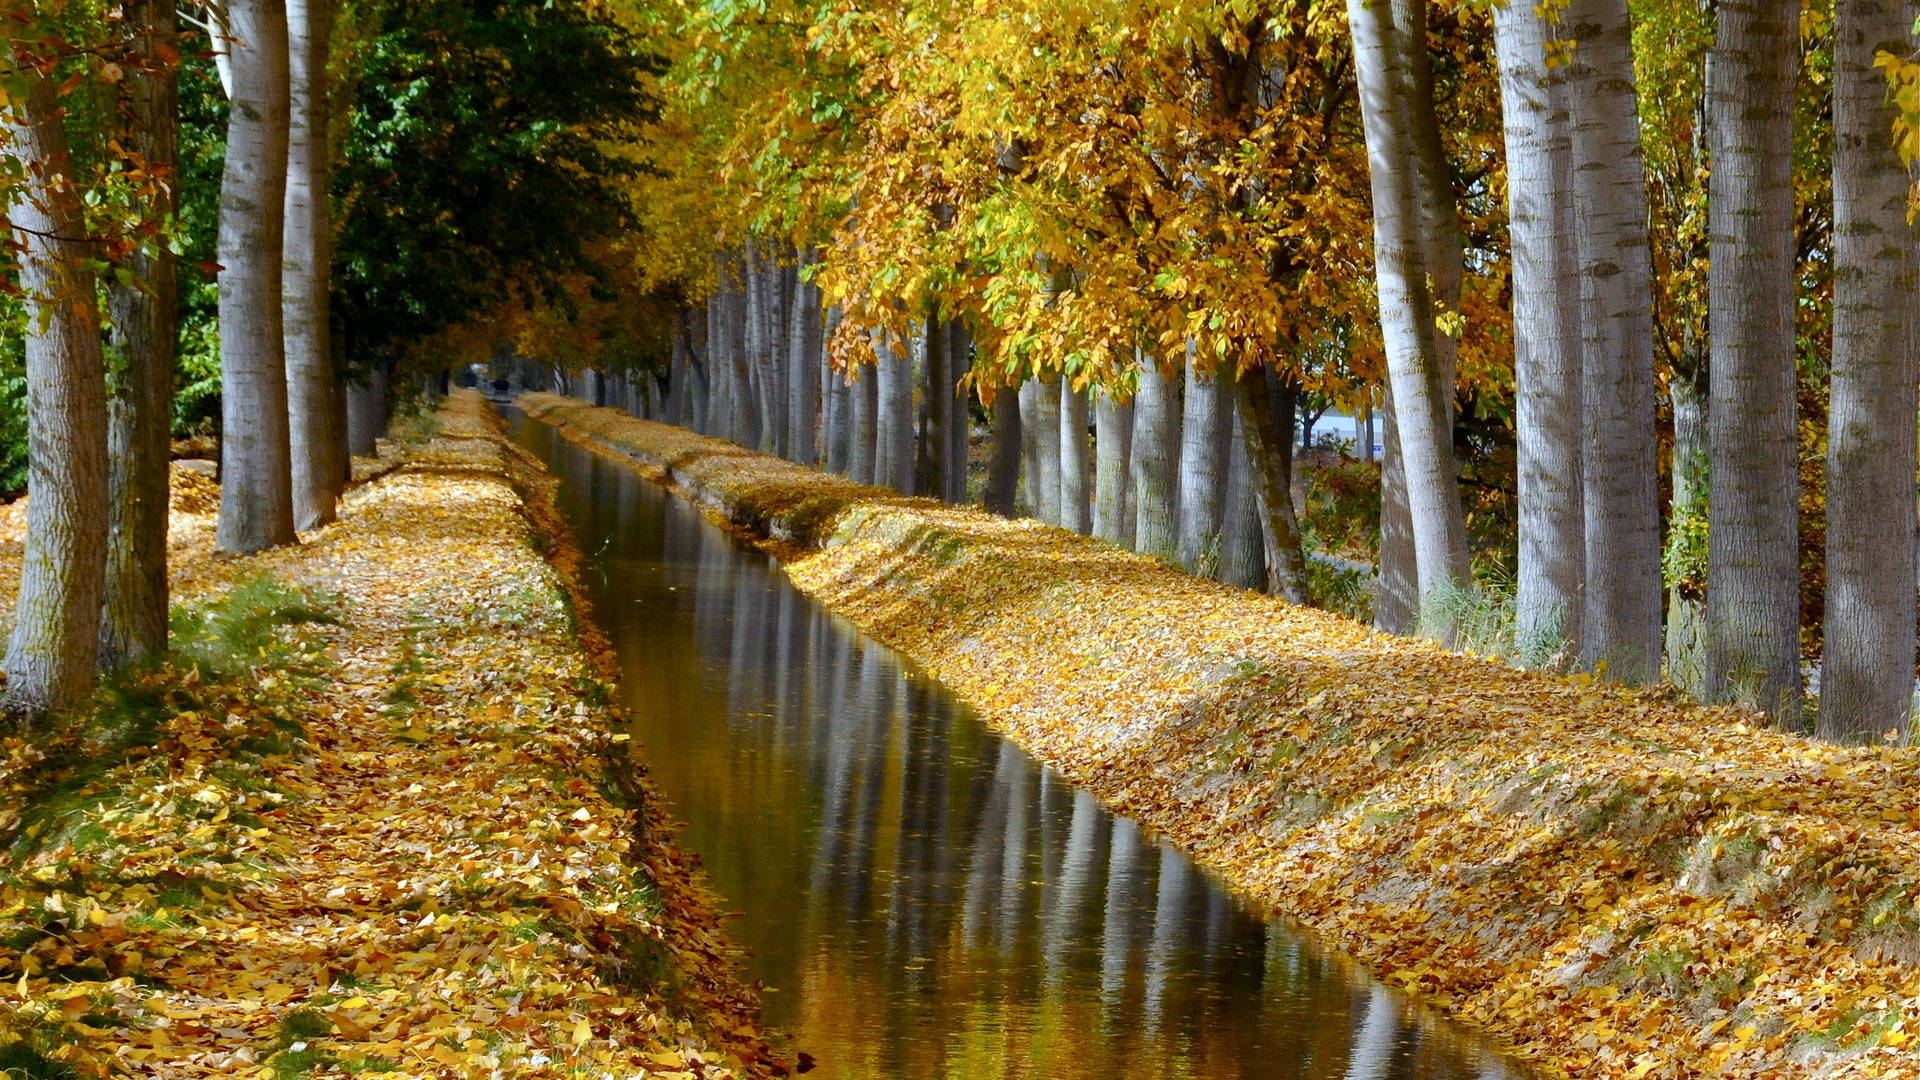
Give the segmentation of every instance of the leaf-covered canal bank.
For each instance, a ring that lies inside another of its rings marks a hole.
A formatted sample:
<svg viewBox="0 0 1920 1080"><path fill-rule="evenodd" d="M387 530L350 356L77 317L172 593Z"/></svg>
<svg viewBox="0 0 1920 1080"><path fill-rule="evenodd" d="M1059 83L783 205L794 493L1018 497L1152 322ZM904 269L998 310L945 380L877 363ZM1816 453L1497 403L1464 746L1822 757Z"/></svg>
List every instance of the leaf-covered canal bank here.
<svg viewBox="0 0 1920 1080"><path fill-rule="evenodd" d="M1177 841L1259 899L1302 920L1397 983L1498 1035L1541 1065L1577 1076L1920 1076L1911 1040L1920 1018L1920 764L1912 751L1844 750L1754 728L1741 713L1679 706L1663 697L1537 675L1372 632L1333 616L1197 580L1140 557L1054 529L905 498L579 402L535 395L521 403L573 437L633 460L744 530L775 539L796 582L955 689L986 719L1119 809Z"/></svg>
<svg viewBox="0 0 1920 1080"><path fill-rule="evenodd" d="M169 661L111 691L70 737L52 744L7 740L0 817L7 845L0 883L0 1067L28 1075L301 1076L766 1076L779 1074L690 860L663 841L638 784L602 768L610 726L604 659L575 622L564 556L551 568L540 553L569 554L535 469L506 446L478 395L460 394L440 412L440 431L398 470L349 496L340 521L290 547L232 561L201 558L212 517L176 506L175 581L182 600Z"/></svg>

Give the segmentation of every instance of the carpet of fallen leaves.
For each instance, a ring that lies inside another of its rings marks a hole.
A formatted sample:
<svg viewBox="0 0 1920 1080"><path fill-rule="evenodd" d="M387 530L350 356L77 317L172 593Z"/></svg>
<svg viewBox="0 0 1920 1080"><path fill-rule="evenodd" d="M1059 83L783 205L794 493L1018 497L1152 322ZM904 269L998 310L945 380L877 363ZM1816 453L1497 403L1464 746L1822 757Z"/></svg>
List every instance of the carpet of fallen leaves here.
<svg viewBox="0 0 1920 1080"><path fill-rule="evenodd" d="M1548 1071L1580 1077L1920 1077L1920 756L1910 750L1843 749L1764 729L1752 715L1688 705L1661 691L1633 691L1543 675L1375 632L1340 617L1195 579L1156 562L1055 528L904 498L686 432L551 396L530 395L522 404L572 437L634 461L745 531L773 539L796 583L957 690L985 719L1121 811L1178 842L1247 893L1321 933L1389 979L1496 1037Z"/></svg>
<svg viewBox="0 0 1920 1080"><path fill-rule="evenodd" d="M146 704L152 740L86 768L116 742L112 723L93 723L68 741L6 739L0 770L0 1065L26 1075L572 1077L724 1078L780 1075L692 860L658 837L644 782L622 763L628 750L610 724L607 657L579 626L564 556L551 567L539 550L568 551L538 466L507 444L483 399L465 392L441 410L442 432L394 471L349 493L339 523L304 536L300 545L236 560L204 554L212 504L189 501L201 480L175 476L176 593L210 623L249 594L316 609L277 626L235 673L185 654L129 682L122 695Z"/></svg>

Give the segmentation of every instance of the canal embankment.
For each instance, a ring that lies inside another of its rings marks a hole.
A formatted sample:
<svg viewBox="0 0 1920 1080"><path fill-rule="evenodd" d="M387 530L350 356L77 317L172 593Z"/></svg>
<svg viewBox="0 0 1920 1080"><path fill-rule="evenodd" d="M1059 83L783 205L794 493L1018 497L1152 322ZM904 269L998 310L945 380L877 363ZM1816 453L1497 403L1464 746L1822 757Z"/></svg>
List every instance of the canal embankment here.
<svg viewBox="0 0 1920 1080"><path fill-rule="evenodd" d="M1118 810L1177 842L1244 892L1318 932L1396 984L1494 1034L1530 1061L1575 1076L1920 1076L1912 1041L1920 1016L1920 767L1914 751L1839 749L1759 728L1748 714L1688 706L1667 695L1542 675L1376 633L1339 617L1194 579L1157 562L1060 530L911 499L576 401L530 394L521 405L574 439L631 462L781 554L796 584L957 691L983 718Z"/></svg>
<svg viewBox="0 0 1920 1080"><path fill-rule="evenodd" d="M340 520L288 547L238 559L210 555L211 504L176 500L174 644L166 660L112 681L94 706L60 733L6 740L0 766L0 1070L32 1076L399 1076L766 1077L788 1072L771 1051L694 860L671 844L643 777L627 767L603 647L581 621L572 550L540 469L508 443L479 395L458 393L425 423L420 442L343 502Z"/></svg>

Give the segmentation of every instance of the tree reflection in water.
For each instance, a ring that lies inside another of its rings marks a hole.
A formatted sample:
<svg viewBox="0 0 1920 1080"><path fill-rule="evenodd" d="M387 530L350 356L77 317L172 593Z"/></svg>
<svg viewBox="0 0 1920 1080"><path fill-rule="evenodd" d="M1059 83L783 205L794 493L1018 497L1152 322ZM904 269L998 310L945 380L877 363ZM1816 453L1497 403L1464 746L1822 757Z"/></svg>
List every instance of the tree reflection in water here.
<svg viewBox="0 0 1920 1080"><path fill-rule="evenodd" d="M1292 928L1246 907L1182 857L989 732L940 688L794 591L767 557L747 550L623 466L591 455L537 424L516 421L516 435L562 478L561 503L587 553L594 614L617 648L639 751L727 904L740 912L728 933L749 950L749 974L767 985L766 1017L821 1063L814 1075L834 1080L1035 1077L1518 1080L1523 1074Z"/></svg>

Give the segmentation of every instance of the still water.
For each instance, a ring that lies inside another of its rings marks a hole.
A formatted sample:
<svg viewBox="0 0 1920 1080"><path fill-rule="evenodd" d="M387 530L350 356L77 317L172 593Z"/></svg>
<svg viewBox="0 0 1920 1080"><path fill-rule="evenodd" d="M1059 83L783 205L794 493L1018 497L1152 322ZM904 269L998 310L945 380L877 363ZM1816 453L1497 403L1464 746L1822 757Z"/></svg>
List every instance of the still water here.
<svg viewBox="0 0 1920 1080"><path fill-rule="evenodd" d="M513 434L561 478L560 504L589 558L585 574L597 621L619 651L623 695L653 778L686 826L680 842L700 854L724 904L738 912L727 933L750 952L746 974L764 984L764 1018L819 1062L811 1076L825 1080L1274 1078L1489 1080L1526 1076L1472 1037L1390 991L1298 930L1239 901L1188 860L988 730L940 686L792 588L771 559L741 545L638 475L513 413Z"/></svg>

